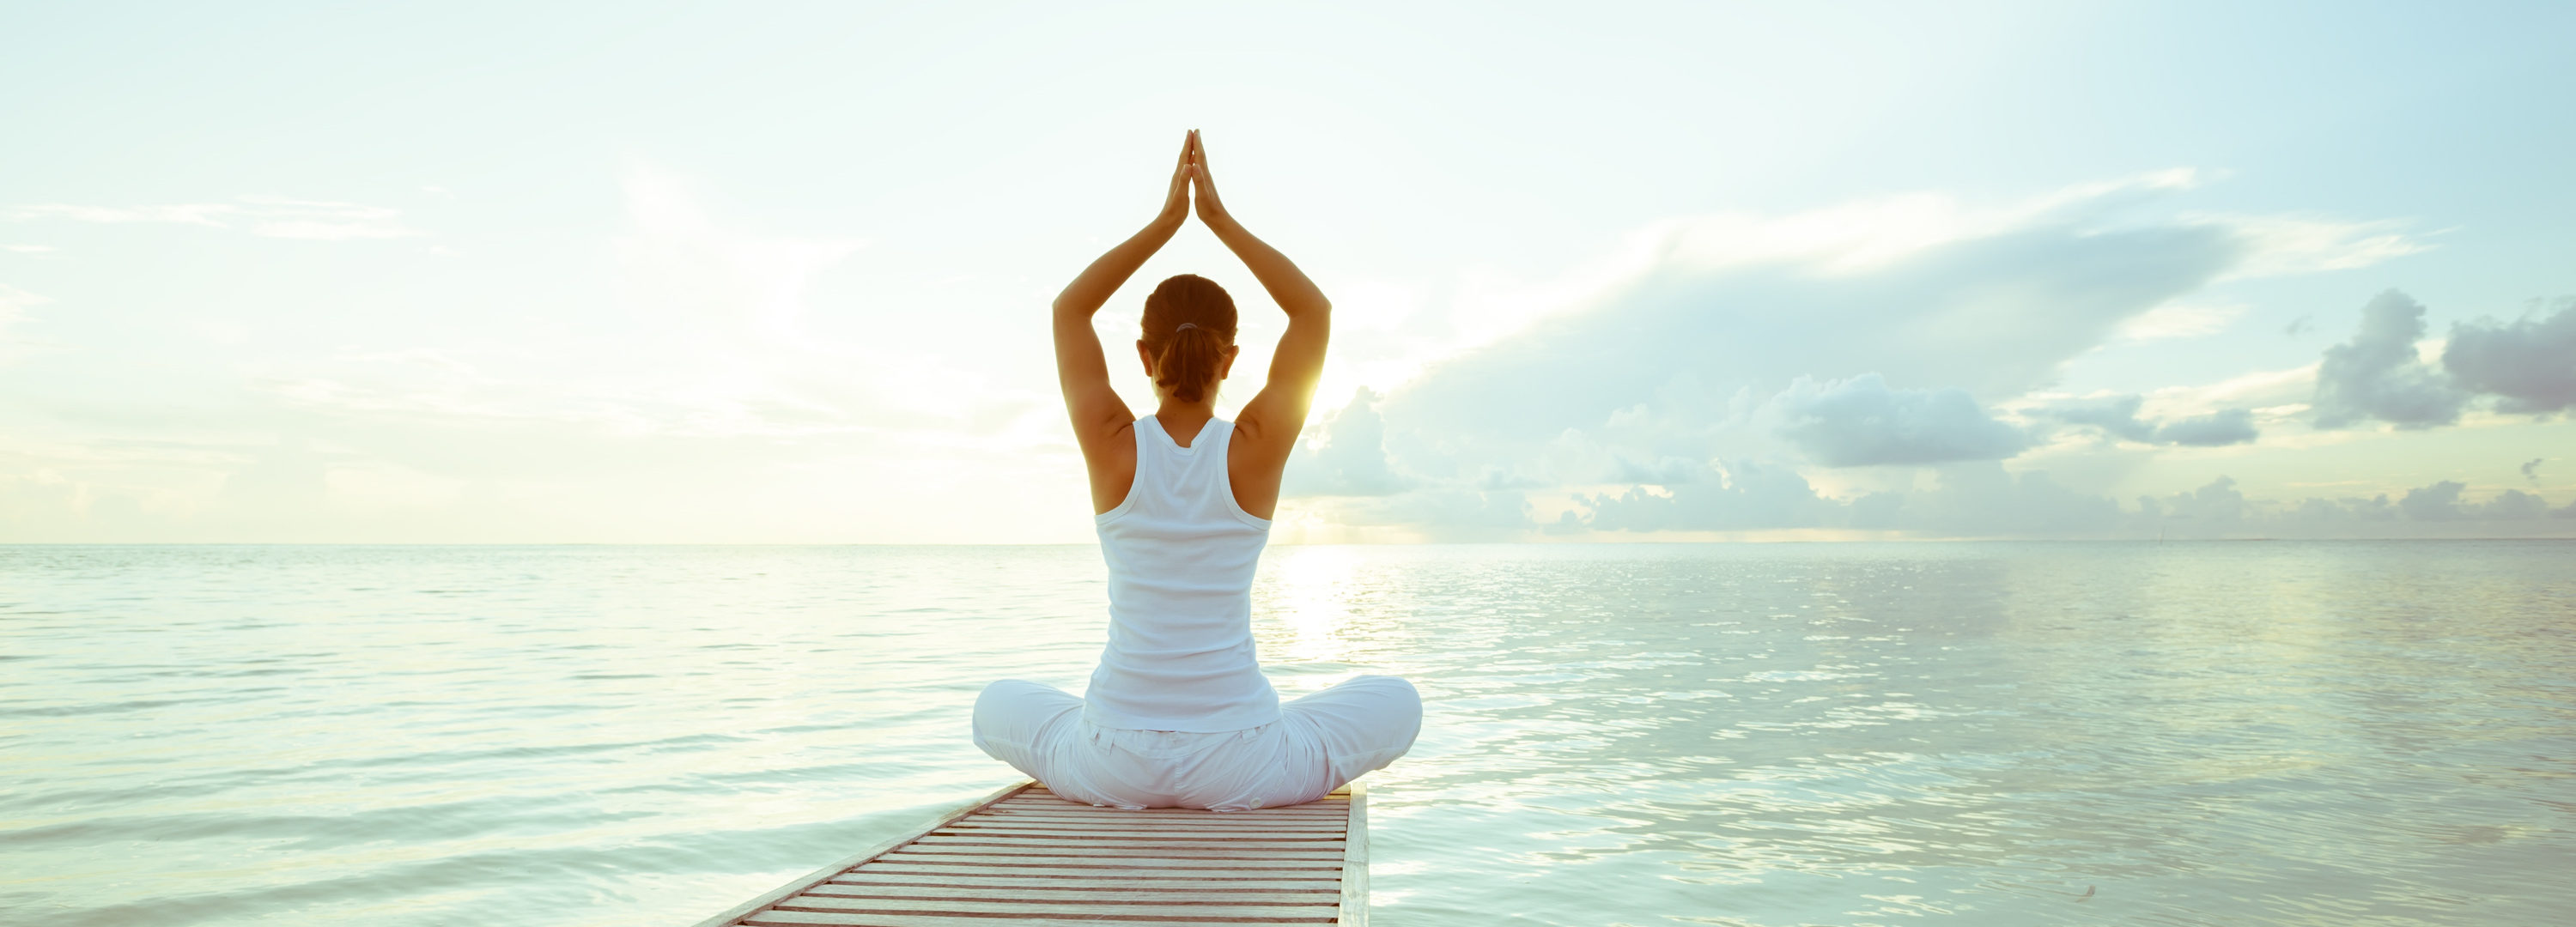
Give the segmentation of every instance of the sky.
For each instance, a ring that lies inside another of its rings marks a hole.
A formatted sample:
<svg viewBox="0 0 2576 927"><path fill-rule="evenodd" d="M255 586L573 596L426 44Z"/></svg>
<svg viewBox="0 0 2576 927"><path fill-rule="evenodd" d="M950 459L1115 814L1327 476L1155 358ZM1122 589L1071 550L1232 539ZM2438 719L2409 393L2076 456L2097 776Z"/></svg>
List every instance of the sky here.
<svg viewBox="0 0 2576 927"><path fill-rule="evenodd" d="M1184 129L1200 128L1229 209L1313 276L1335 303L1333 354L1273 532L1278 542L2576 536L2576 187L2566 166L2576 148L2576 6L2339 4L1229 5L461 4L365 9L323 4L0 5L0 542L1080 543L1092 538L1081 466L1054 385L1046 306L1072 274L1153 216ZM1195 223L1141 270L1098 317L1122 395L1145 412L1151 388L1125 351L1152 283L1188 271L1225 284L1244 311L1242 377L1225 384L1221 415L1252 394L1284 320L1241 266Z"/></svg>

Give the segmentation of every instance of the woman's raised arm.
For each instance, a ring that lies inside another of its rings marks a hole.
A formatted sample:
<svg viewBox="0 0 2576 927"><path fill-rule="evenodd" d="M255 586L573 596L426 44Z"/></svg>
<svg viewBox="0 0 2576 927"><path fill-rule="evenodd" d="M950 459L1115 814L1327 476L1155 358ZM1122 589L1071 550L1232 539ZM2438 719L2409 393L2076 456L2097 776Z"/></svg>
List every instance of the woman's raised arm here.
<svg viewBox="0 0 2576 927"><path fill-rule="evenodd" d="M1087 459L1098 461L1100 450L1132 423L1134 416L1111 385L1103 350L1090 320L1114 292L1183 225L1189 214L1189 191L1192 166L1189 148L1194 137L1186 139L1160 213L1143 229L1095 260L1056 297L1053 304L1054 336L1060 385L1077 439Z"/></svg>
<svg viewBox="0 0 2576 927"><path fill-rule="evenodd" d="M1246 230L1222 205L1207 167L1203 143L1194 130L1184 153L1195 194L1197 215L1245 265L1290 319L1274 354L1267 383L1239 413L1235 428L1271 474L1283 467L1302 429L1322 373L1330 329L1330 302L1316 285L1284 255ZM1270 494L1275 498L1275 475Z"/></svg>

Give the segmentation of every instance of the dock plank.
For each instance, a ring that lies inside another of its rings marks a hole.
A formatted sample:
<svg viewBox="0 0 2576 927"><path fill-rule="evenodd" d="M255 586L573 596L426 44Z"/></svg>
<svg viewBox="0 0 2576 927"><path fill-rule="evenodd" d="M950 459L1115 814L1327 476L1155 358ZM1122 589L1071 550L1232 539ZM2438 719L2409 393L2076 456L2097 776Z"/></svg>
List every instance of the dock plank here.
<svg viewBox="0 0 2576 927"><path fill-rule="evenodd" d="M1266 893L1339 892L1338 879L1330 877L1302 879L1276 878L1121 878L1105 884L1094 881L1091 877L1054 877L1043 875L958 875L944 871L927 873L880 871L889 867L871 866L864 870L840 875L810 890L819 891L830 885L862 890L877 887L922 887L943 889L986 888L1037 891L1097 892L1145 891L1149 890Z"/></svg>
<svg viewBox="0 0 2576 927"><path fill-rule="evenodd" d="M1145 927L1246 927L1259 922L1157 918L1149 919L1098 919L1067 916L1063 917L1002 918L974 916L911 915L769 910L737 923L752 927L1113 927L1124 924Z"/></svg>
<svg viewBox="0 0 2576 927"><path fill-rule="evenodd" d="M1336 873L1341 867L1341 858L1240 858L1185 856L1181 855L1101 857L1080 854L1062 855L1021 854L925 854L902 851L885 856L888 860L911 863L944 863L962 866L1015 866L1026 865L1068 868L1096 868L1134 869L1145 868L1250 870L1310 869Z"/></svg>
<svg viewBox="0 0 2576 927"><path fill-rule="evenodd" d="M976 814L973 819L957 822L965 827L974 827L978 824L1119 824L1123 827L1312 827L1338 830L1350 819L1350 814L1262 814L1258 811L1233 811L1205 816L1147 816L1143 814L1102 814L1098 811L994 811L994 814Z"/></svg>
<svg viewBox="0 0 2576 927"><path fill-rule="evenodd" d="M970 837L988 839L1154 840L1215 841L1263 840L1282 841L1337 842L1345 838L1341 830L1297 830L1270 828L1181 828L1141 829L1111 825L1088 827L1050 827L1027 825L980 825L943 828L927 836L936 837Z"/></svg>
<svg viewBox="0 0 2576 927"><path fill-rule="evenodd" d="M1195 850L1239 851L1286 850L1302 852L1329 852L1339 856L1344 849L1340 840L1285 840L1250 837L1196 838L1182 836L1123 838L1012 834L984 834L944 835L935 833L918 838L912 846L919 848L970 846L1056 848L1092 853L1126 850L1153 850L1177 847Z"/></svg>
<svg viewBox="0 0 2576 927"><path fill-rule="evenodd" d="M1111 816L1134 818L1204 818L1213 820L1319 818L1346 816L1347 805L1337 804L1330 806L1307 805L1218 812L1183 809L1148 809L1134 810L1097 806L1055 800L1006 801L989 810L995 814L1045 814Z"/></svg>
<svg viewBox="0 0 2576 927"><path fill-rule="evenodd" d="M1235 812L1171 809L1123 810L1070 801L1025 781L962 806L883 844L703 921L699 927L1096 927L1121 924L1173 927L1364 923L1366 892L1365 790L1355 786L1313 804Z"/></svg>
<svg viewBox="0 0 2576 927"><path fill-rule="evenodd" d="M1284 870L1196 869L1183 870L1128 866L1055 866L1013 863L1004 868L979 865L962 865L951 862L920 863L907 860L882 860L868 866L866 871L937 876L996 876L1081 880L1087 883L1110 879L1123 880L1148 878L1201 881L1271 880L1317 881L1338 885L1342 878L1339 870L1319 867Z"/></svg>
<svg viewBox="0 0 2576 927"><path fill-rule="evenodd" d="M1019 808L1055 808L1129 813L1187 815L1207 813L1199 809L1165 807L1161 808L1125 809L1050 795L1022 794L1005 799L1005 806ZM1329 798L1307 803L1217 813L1221 814L1302 813L1315 813L1348 807L1348 802L1342 799Z"/></svg>
<svg viewBox="0 0 2576 927"><path fill-rule="evenodd" d="M1086 889L1013 887L1008 892L983 893L992 896L1004 896L1024 902L1045 902L1063 904L1260 904L1339 905L1338 888L1316 888L1300 891L1252 890L1236 888L1213 888L1169 890L1128 887ZM805 895L846 898L907 899L935 900L971 896L952 885L865 885L829 882L810 888Z"/></svg>
<svg viewBox="0 0 2576 927"><path fill-rule="evenodd" d="M816 910L857 913L987 916L1008 915L1031 916L1061 916L1070 914L1088 919L1115 918L1152 918L1186 916L1217 920L1298 921L1329 923L1335 918L1338 900L1306 904L1205 904L1191 901L1139 904L1103 903L1082 905L1076 911L1063 904L989 900L865 898L801 895L788 899L776 907L781 910Z"/></svg>
<svg viewBox="0 0 2576 927"><path fill-rule="evenodd" d="M1339 822L1347 819L1347 810L1303 811L1268 809L1226 812L1194 812L1181 814L1155 809L1132 811L1050 802L1044 805L1020 805L994 809L993 814L998 817L1046 817L1082 820L1121 820L1225 823L1230 822L1261 822L1296 823Z"/></svg>

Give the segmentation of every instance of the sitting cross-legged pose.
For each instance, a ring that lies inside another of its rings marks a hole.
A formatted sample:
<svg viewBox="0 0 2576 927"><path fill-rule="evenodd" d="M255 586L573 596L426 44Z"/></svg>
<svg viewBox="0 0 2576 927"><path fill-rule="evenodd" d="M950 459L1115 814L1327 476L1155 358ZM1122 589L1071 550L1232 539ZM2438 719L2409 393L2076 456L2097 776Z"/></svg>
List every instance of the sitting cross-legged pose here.
<svg viewBox="0 0 2576 927"><path fill-rule="evenodd" d="M1109 638L1083 697L1022 679L992 682L974 705L975 745L1071 799L1121 808L1184 807L1232 811L1310 802L1406 753L1420 728L1421 704L1413 686L1399 677L1361 676L1283 704L1260 668L1250 625L1250 589L1281 490L1282 476L1321 376L1328 337L1330 305L1318 287L1284 256L1249 233L1227 213L1216 194L1197 132L1188 135L1161 212L1146 228L1097 259L1063 290L1052 306L1060 383L1088 472L1098 537L1108 570ZM1235 306L1221 286L1193 274L1165 279L1145 301L1138 355L1160 402L1152 415L1137 419L1113 389L1092 317L1118 288L1186 222L1194 201L1198 217L1245 264L1289 318L1264 386L1230 423L1215 417L1214 397L1237 355Z"/></svg>

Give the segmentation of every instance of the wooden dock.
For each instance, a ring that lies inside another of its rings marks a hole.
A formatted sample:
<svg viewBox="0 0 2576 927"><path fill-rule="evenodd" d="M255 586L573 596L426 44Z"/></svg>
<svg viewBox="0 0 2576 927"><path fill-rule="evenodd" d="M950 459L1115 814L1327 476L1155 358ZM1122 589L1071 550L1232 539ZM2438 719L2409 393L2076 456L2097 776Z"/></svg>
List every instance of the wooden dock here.
<svg viewBox="0 0 2576 927"><path fill-rule="evenodd" d="M1355 783L1316 803L1227 814L1185 809L1118 810L1063 800L1038 784L1024 780L939 816L920 827L699 923L698 927L811 927L815 925L864 925L868 927L994 927L1138 925L1157 927L1243 927L1272 924L1365 925L1367 894L1365 787Z"/></svg>

